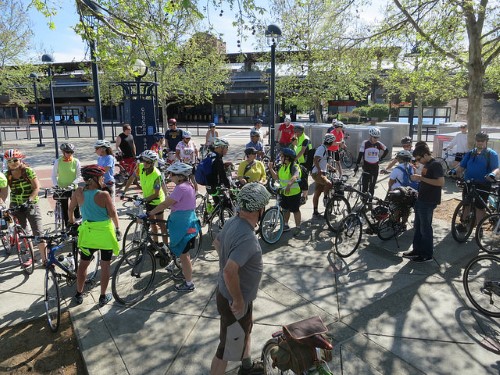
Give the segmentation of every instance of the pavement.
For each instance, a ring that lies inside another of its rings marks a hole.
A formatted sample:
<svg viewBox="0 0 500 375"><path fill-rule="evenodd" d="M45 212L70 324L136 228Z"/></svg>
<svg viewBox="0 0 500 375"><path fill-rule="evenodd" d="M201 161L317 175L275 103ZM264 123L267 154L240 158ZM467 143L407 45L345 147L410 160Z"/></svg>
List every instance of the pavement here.
<svg viewBox="0 0 500 375"><path fill-rule="evenodd" d="M413 233L411 229L399 237L399 249L395 240L381 241L375 236L364 236L360 249L348 259L340 259L332 252L334 237L323 221L312 219L312 197L311 192L308 202L302 209L304 232L296 238L288 231L275 246L263 243L264 274L254 306L255 323L252 338L252 357L259 358L264 344L282 325L316 315L323 319L334 342L334 354L329 366L335 374L500 374L500 328L498 320L484 317L468 304L462 285L461 274L466 263L479 252L473 240L461 245L454 241L449 230L452 212L447 220L434 219L435 258L431 263L414 264L400 257L400 252L410 249ZM99 287L91 289L81 305L77 306L71 299L75 291L75 286L62 286L63 308L69 310L84 360L89 374L166 374L209 374L210 364L218 343L219 319L214 298L219 261L204 227L203 254L194 264L195 292L179 295L166 271L158 270L152 289L143 300L130 308L113 301L100 309L97 304ZM43 289L44 270L39 268L29 278L19 269L13 256L6 257L2 251L0 255L0 328L44 316ZM49 188L53 145L48 139L45 148L37 148L35 140L4 141L4 148L19 147L29 155L28 161L36 170L43 186ZM84 165L95 161L92 138L72 140L77 146L77 155ZM248 131L232 131L227 136L231 142L230 157L241 155ZM444 201L460 197L451 181L447 183L442 196ZM381 181L377 186L377 195L384 196L388 176L381 176ZM41 200L42 212L48 212L53 208L51 198ZM229 363L227 373L236 375L239 363ZM122 216L120 224L123 230L128 223ZM44 223L49 225L51 217L44 214ZM125 210L118 201L119 212ZM37 334L53 334L49 330Z"/></svg>

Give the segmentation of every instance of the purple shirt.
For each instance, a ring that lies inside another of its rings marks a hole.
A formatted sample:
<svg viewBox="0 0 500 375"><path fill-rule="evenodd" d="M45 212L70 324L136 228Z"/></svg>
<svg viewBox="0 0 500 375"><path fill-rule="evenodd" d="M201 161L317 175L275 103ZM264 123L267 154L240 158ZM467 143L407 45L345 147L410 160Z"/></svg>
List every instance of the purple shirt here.
<svg viewBox="0 0 500 375"><path fill-rule="evenodd" d="M184 182L175 186L173 191L169 197L177 202L170 207L171 212L180 211L195 210L196 206L196 193L194 188L190 182Z"/></svg>

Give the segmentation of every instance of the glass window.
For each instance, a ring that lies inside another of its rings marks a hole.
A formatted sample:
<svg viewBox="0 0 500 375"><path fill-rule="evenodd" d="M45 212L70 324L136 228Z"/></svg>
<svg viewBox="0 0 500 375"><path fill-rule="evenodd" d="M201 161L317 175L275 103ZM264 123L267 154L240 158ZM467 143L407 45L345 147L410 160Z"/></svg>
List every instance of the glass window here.
<svg viewBox="0 0 500 375"><path fill-rule="evenodd" d="M434 108L430 108L426 107L428 108L423 108L423 116L426 117L433 117L434 115Z"/></svg>
<svg viewBox="0 0 500 375"><path fill-rule="evenodd" d="M410 108L406 107L403 107L399 109L399 116L405 116L403 117L409 116L409 114Z"/></svg>
<svg viewBox="0 0 500 375"><path fill-rule="evenodd" d="M447 110L449 109L445 108L436 108L436 116L439 117L447 117L448 115Z"/></svg>

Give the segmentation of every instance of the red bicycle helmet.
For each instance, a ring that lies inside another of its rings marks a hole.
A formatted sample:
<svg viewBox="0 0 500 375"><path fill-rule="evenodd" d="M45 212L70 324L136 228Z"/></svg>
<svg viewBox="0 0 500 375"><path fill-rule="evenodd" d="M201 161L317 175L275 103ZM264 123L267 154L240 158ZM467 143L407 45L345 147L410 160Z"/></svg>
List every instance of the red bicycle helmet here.
<svg viewBox="0 0 500 375"><path fill-rule="evenodd" d="M4 158L9 159L15 158L20 159L24 158L26 156L17 149L8 149L4 154Z"/></svg>
<svg viewBox="0 0 500 375"><path fill-rule="evenodd" d="M106 170L102 167L97 165L98 164L95 164L87 166L81 168L81 174L83 179L85 180L90 179L94 177L99 177L104 175L105 171Z"/></svg>
<svg viewBox="0 0 500 375"><path fill-rule="evenodd" d="M168 124L176 124L176 122L177 122L175 118L171 118L169 119L168 120Z"/></svg>

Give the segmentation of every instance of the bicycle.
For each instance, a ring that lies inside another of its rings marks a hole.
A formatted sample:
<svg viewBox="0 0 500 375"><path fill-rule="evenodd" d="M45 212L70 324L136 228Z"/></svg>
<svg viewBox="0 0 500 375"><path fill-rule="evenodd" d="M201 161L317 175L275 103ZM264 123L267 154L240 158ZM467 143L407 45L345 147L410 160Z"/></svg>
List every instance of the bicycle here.
<svg viewBox="0 0 500 375"><path fill-rule="evenodd" d="M280 205L281 199L281 190L280 188L275 197L276 201L275 205L265 210L264 214L263 214L259 224L259 232L264 242L268 244L273 244L279 241L283 233L284 227L284 219L282 209Z"/></svg>
<svg viewBox="0 0 500 375"><path fill-rule="evenodd" d="M476 228L475 239L478 245L482 250L492 254L500 254L500 213L494 213L487 215L481 219Z"/></svg>
<svg viewBox="0 0 500 375"><path fill-rule="evenodd" d="M272 334L272 338L267 341L263 347L261 357L264 367L264 375L282 374L333 375L328 366L327 362L332 360L332 352L333 347L330 341L324 336L327 332L327 329L319 316L310 318L284 326L282 330Z"/></svg>
<svg viewBox="0 0 500 375"><path fill-rule="evenodd" d="M115 182L115 186L118 188L124 187L131 175L128 171L128 165L124 161L120 152L115 153L115 158L119 163L115 163L114 178ZM131 170L134 172L137 164L137 160ZM137 178L135 182L139 186L139 179Z"/></svg>
<svg viewBox="0 0 500 375"><path fill-rule="evenodd" d="M463 284L465 292L471 304L483 314L487 316L498 318L500 317L500 257L492 254L484 254L473 258L466 266L463 277Z"/></svg>
<svg viewBox="0 0 500 375"><path fill-rule="evenodd" d="M222 229L225 222L234 215L234 205L232 195L234 195L235 191L224 187L222 187L217 190L215 194L206 193L202 198L197 198L196 214L200 218L201 226L208 225L208 231L212 240L214 240ZM216 205L214 197L218 198Z"/></svg>
<svg viewBox="0 0 500 375"><path fill-rule="evenodd" d="M55 257L57 252L65 249L68 238L68 233L61 233L61 234L41 236L19 236L27 240L31 239L47 241L48 254L44 282L44 300L47 322L49 327L52 332L57 332L60 324L61 307L59 282L64 278L68 286L74 285L77 278L77 249L74 237L71 239L72 249L72 254L74 257L74 267L71 263L67 263L64 256ZM99 255L93 257L95 269L87 275L86 284L93 284L99 264ZM56 272L57 267L63 272Z"/></svg>
<svg viewBox="0 0 500 375"><path fill-rule="evenodd" d="M323 201L325 208L324 216L327 224L330 230L335 231L337 230L339 221L351 211L351 206L348 200L344 196L345 186L349 176L344 175L339 177L339 176L331 172L327 172L327 176L332 183L332 187L326 195L324 196Z"/></svg>
<svg viewBox="0 0 500 375"><path fill-rule="evenodd" d="M339 148L339 158L341 163L344 168L348 169L352 167L354 163L354 157L351 152L347 149L347 147L344 142L344 144Z"/></svg>
<svg viewBox="0 0 500 375"><path fill-rule="evenodd" d="M46 215L54 217L54 231L57 233L65 230L66 228L61 200L69 200L70 194L74 189L72 186L70 187L63 188L56 186L51 189L45 188L45 198L47 198L50 191L53 195L52 196L56 203L53 211L48 211Z"/></svg>
<svg viewBox="0 0 500 375"><path fill-rule="evenodd" d="M453 176L448 172L452 170L457 166L451 166L448 162L447 160L451 158L454 160L455 157L461 155L459 154L454 154L450 152L448 151L450 150L445 150L445 153L444 157L436 157L435 160L436 161L440 163L443 169L445 177L446 176Z"/></svg>
<svg viewBox="0 0 500 375"><path fill-rule="evenodd" d="M16 212L29 209L29 204L24 204L22 205L14 206L8 209L3 209L1 215L4 219L5 223L3 226L4 232L2 232L2 244L7 254L17 252L19 264L24 272L28 275L30 275L34 272L35 262L33 247L32 243L27 239L25 239L26 233L15 216Z"/></svg>
<svg viewBox="0 0 500 375"><path fill-rule="evenodd" d="M397 237L407 229L393 218L395 214L391 206L390 202L372 196L368 193L364 193L350 186L346 186L346 190L352 189L361 196L361 200L351 211L345 218L340 221L336 235L334 245L336 254L343 258L351 256L358 248L362 238L363 232L363 223L368 224L367 234L376 234L382 240L387 240L395 237L398 248L399 248ZM368 212L370 212L371 219Z"/></svg>
<svg viewBox="0 0 500 375"><path fill-rule="evenodd" d="M459 188L465 189L465 198L457 206L453 214L451 226L451 232L454 239L458 242L462 243L467 241L476 225L476 202L480 202L485 208L487 215L490 215L494 213L500 213L500 206L495 207L490 207L488 203L481 197L480 193L486 193L498 197L500 194L500 186L496 186L490 191L481 190L476 187L473 180L464 181L462 178L456 183ZM486 225L488 224L482 220L481 222Z"/></svg>
<svg viewBox="0 0 500 375"><path fill-rule="evenodd" d="M141 221L140 237L134 247L126 252L119 260L112 274L112 293L116 301L127 306L133 305L142 299L152 285L156 274L156 258L158 258L160 267L164 267L173 263L180 270L181 266L180 258L174 255L168 246L159 246L152 238L153 234L150 229L151 224L162 220L150 219L141 215L128 214L129 218L133 220L132 222ZM201 244L201 231L195 238L195 242L191 253L193 257L191 261L196 260Z"/></svg>

